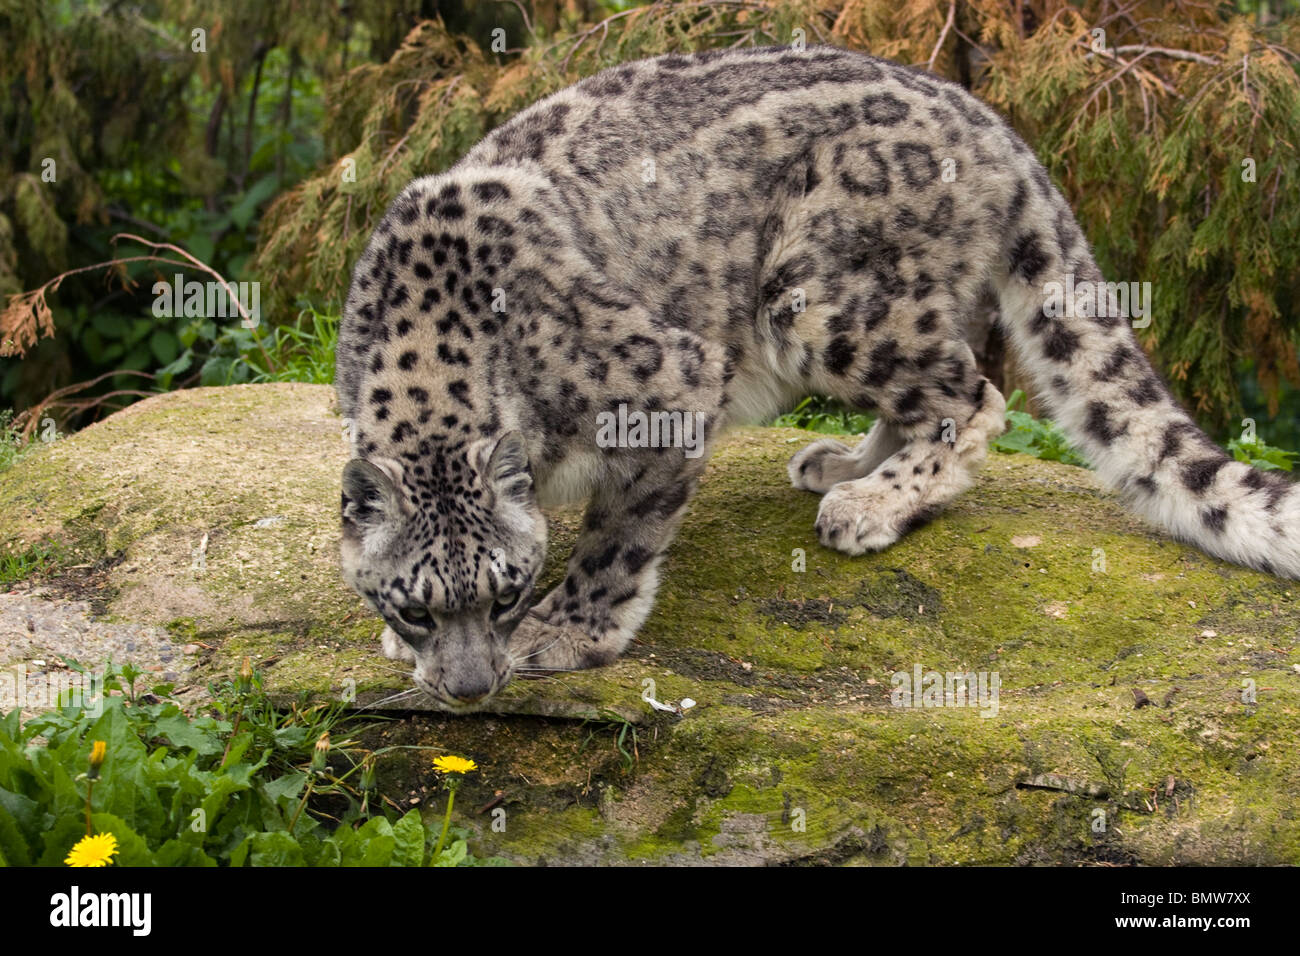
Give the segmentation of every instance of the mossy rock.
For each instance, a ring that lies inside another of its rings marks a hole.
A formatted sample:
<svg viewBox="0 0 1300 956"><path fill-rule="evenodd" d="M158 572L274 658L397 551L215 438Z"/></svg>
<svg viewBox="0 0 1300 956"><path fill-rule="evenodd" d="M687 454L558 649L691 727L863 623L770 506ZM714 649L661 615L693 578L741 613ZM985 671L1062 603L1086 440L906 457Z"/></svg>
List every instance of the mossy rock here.
<svg viewBox="0 0 1300 956"><path fill-rule="evenodd" d="M379 623L343 584L337 568L339 475L347 454L330 388L303 384L185 390L142 402L24 460L0 478L0 549L57 541L79 566L96 566L95 604L114 620L162 626L207 648L190 681L231 675L246 654L258 663L273 694L355 699L402 715L379 732L385 742L435 746L474 757L482 770L466 779L456 806L477 853L525 861L707 863L1300 863L1300 650L1296 585L1216 561L1147 530L1101 490L1089 472L1016 455L992 455L975 486L941 517L883 554L851 559L820 547L813 531L818 498L789 488L783 464L812 435L788 429L741 429L722 441L664 567L659 603L633 648L613 667L508 687L490 713L458 717L422 710L404 674L378 654ZM987 673L1000 680L995 706L899 707L892 702L893 676L927 671ZM556 512L547 581L557 581L579 514ZM416 792L433 786L425 761L408 756L389 765L390 779ZM654 709L642 696L696 702L681 715Z"/></svg>

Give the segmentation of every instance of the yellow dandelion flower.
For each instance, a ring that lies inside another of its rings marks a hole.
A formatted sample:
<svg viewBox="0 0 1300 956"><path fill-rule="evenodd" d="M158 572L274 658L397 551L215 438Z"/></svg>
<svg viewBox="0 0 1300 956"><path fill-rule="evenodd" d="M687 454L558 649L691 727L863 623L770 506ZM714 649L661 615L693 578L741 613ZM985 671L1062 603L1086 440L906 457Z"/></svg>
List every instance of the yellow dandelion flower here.
<svg viewBox="0 0 1300 956"><path fill-rule="evenodd" d="M447 774L451 773L463 774L479 769L473 760L453 755L436 757L433 762L435 770Z"/></svg>
<svg viewBox="0 0 1300 956"><path fill-rule="evenodd" d="M100 867L107 866L118 851L117 839L111 832L82 838L70 851L65 860L66 865L72 867Z"/></svg>

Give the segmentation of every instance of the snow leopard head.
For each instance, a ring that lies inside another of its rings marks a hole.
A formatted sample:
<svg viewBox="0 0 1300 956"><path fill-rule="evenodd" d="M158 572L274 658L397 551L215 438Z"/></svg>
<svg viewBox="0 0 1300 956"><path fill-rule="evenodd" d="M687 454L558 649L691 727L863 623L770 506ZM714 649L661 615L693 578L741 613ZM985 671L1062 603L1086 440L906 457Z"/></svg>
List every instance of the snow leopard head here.
<svg viewBox="0 0 1300 956"><path fill-rule="evenodd" d="M414 662L414 683L440 706L451 711L468 709L497 692L511 676L508 640L528 608L545 553L547 524L537 502L526 450L520 433L511 431L498 440L491 438L433 447L416 463L385 459L352 459L343 469L341 566L346 580L411 651L401 657Z"/></svg>

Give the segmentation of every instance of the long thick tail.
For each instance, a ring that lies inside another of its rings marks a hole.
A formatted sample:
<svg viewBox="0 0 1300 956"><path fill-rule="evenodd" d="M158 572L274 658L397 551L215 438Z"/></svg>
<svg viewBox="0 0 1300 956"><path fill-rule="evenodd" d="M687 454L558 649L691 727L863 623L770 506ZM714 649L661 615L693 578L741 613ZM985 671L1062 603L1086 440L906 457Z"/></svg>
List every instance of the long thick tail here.
<svg viewBox="0 0 1300 956"><path fill-rule="evenodd" d="M1038 387L1037 397L1090 459L1104 483L1121 494L1130 507L1173 535L1216 557L1283 577L1300 579L1300 487L1278 473L1260 471L1233 459L1202 432L1151 367L1119 306L1102 284L1102 276L1064 200L1054 190L1040 189L1006 244L1006 272L999 283L1003 325L1019 359ZM1034 228L1034 223L1051 223L1048 229Z"/></svg>

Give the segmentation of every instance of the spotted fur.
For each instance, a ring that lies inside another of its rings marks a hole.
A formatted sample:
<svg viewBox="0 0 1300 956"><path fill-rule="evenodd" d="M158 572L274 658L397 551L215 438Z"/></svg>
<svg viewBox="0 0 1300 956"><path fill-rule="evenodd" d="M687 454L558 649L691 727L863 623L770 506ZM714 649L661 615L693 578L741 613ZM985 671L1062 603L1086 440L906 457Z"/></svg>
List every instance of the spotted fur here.
<svg viewBox="0 0 1300 956"><path fill-rule="evenodd" d="M1288 481L1232 461L1195 426L1152 370L1122 318L1050 317L1043 308L1045 282L1102 279L1080 228L1030 150L997 114L958 87L919 71L846 50L773 48L660 57L613 68L539 102L494 132L445 174L414 180L395 201L356 265L339 340L336 388L352 426L355 456L343 476L343 569L348 580L386 621L385 652L413 663L417 684L450 710L481 704L518 670L578 668L609 662L625 648L652 607L659 565L707 458L676 448L600 448L596 415L619 407L701 414L708 442L726 424L764 419L807 391L828 394L880 417L857 448L822 439L799 451L788 465L793 485L823 494L816 527L823 544L853 554L884 548L932 517L970 483L1004 417L1003 397L979 372L962 332L968 315L992 295L1000 304L1005 331L1053 415L1137 510L1213 555L1289 577L1300 576L1300 501ZM562 584L529 609L547 538L540 502L588 498L587 516Z"/></svg>

